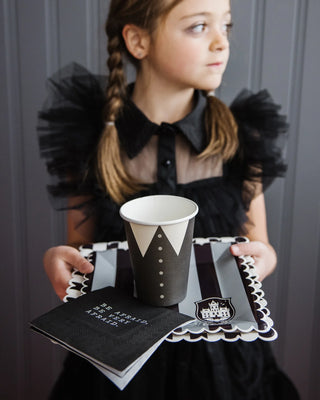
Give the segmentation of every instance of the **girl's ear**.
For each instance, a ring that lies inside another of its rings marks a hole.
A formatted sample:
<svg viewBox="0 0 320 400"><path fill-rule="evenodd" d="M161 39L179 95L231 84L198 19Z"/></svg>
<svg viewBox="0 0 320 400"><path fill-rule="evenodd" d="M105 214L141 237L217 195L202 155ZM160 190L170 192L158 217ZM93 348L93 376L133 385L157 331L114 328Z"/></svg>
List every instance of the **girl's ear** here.
<svg viewBox="0 0 320 400"><path fill-rule="evenodd" d="M148 53L149 49L150 38L148 33L144 29L140 28L132 24L128 24L124 26L122 31L122 35L126 45L127 49L132 56L139 60L143 59Z"/></svg>

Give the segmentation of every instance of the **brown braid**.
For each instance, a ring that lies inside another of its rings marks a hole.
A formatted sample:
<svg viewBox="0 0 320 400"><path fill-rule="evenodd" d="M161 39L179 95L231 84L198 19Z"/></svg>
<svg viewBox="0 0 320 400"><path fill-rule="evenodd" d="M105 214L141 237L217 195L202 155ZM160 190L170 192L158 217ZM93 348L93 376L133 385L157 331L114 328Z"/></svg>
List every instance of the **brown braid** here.
<svg viewBox="0 0 320 400"><path fill-rule="evenodd" d="M201 158L206 158L213 155L221 155L223 160L226 161L232 158L235 154L238 148L238 131L236 122L229 108L220 100L214 96L207 96L207 104L205 116L205 120L206 130L209 138L209 142L207 146L199 156Z"/></svg>
<svg viewBox="0 0 320 400"><path fill-rule="evenodd" d="M136 192L141 186L128 174L123 165L121 158L120 146L117 132L115 124L106 124L106 125L99 142L97 154L97 166L98 174L101 183L111 197L118 203L124 202L126 196ZM120 45L118 36L109 39L108 50L109 53L108 66L110 72L109 79L109 83L106 90L105 121L114 123L122 109L125 96L126 86L126 81L123 69L122 54L121 56Z"/></svg>

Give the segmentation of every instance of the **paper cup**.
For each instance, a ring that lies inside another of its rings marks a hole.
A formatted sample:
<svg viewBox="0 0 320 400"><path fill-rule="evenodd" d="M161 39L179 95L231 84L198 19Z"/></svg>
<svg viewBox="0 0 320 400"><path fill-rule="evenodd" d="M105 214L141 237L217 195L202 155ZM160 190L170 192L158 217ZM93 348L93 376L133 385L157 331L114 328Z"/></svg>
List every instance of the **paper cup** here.
<svg viewBox="0 0 320 400"><path fill-rule="evenodd" d="M198 205L190 200L182 197L169 195L157 195L138 198L127 202L120 209L120 214L124 221L129 250L138 298L147 303L158 306L168 306L181 302L186 295L195 216L198 212Z"/></svg>

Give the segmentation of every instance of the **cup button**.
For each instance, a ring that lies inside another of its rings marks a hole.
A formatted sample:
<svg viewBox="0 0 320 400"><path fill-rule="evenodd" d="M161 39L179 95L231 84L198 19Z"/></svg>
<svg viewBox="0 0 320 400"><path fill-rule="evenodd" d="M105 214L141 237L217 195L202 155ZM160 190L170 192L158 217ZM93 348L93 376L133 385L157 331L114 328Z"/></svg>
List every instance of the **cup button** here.
<svg viewBox="0 0 320 400"><path fill-rule="evenodd" d="M162 164L163 166L168 168L169 167L171 166L172 162L170 159L167 159L163 161Z"/></svg>

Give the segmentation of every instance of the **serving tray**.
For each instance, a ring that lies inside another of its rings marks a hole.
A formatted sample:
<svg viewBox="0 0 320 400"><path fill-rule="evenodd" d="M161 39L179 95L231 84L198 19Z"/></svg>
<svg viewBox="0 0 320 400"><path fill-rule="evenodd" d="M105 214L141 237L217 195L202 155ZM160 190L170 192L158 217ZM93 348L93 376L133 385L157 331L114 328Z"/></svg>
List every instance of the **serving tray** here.
<svg viewBox="0 0 320 400"><path fill-rule="evenodd" d="M219 340L232 341L240 340L251 341L259 338L268 342L277 339L277 333L274 328L261 283L259 282L252 257L233 257L229 250L230 245L234 243L248 241L246 237L212 237L210 238L194 238L191 255L187 293L185 299L178 304L168 307L194 318L194 320L175 330L165 340L175 342L182 340L191 341L205 340L210 342ZM81 247L79 252L95 266L94 272L90 274L82 274L78 271L73 271L64 301L70 301L93 290L97 290L107 286L119 287L132 296L136 296L135 288L127 242L120 241L89 244Z"/></svg>

